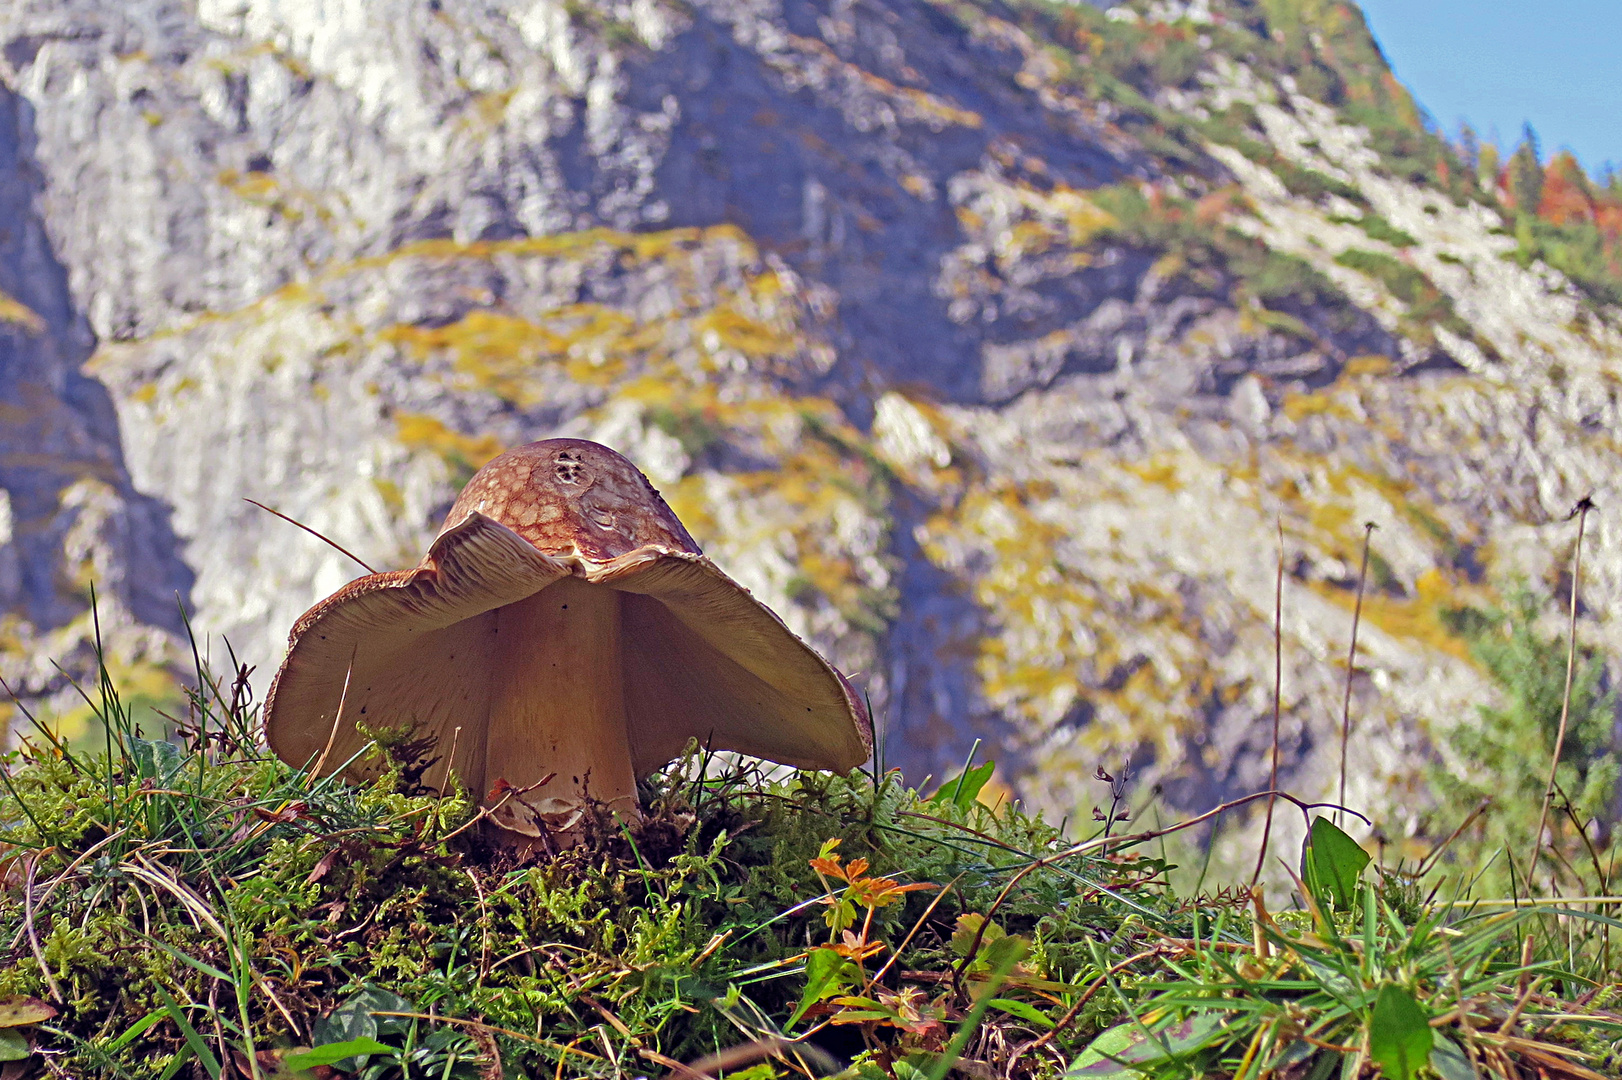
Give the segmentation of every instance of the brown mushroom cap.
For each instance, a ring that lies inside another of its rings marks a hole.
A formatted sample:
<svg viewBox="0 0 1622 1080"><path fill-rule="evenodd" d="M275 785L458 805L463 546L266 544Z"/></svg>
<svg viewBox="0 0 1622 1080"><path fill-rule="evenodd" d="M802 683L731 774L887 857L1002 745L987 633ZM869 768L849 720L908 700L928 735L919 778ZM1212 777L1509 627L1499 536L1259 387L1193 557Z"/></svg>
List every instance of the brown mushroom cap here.
<svg viewBox="0 0 1622 1080"><path fill-rule="evenodd" d="M651 484L629 461L609 448L583 440L555 439L531 443L498 456L475 475L461 494L425 558L415 568L360 577L310 609L297 622L265 706L265 736L271 749L287 763L362 778L368 766L353 759L367 741L354 727L410 727L435 741L424 783L442 789L448 769L481 796L501 778L518 787L541 781L533 761L487 760L490 725L509 722L492 715L492 701L519 695L547 695L548 685L511 685L513 665L497 663L496 634L518 605L568 577L614 593L621 671L618 677L633 775L646 776L679 755L689 739L798 767L847 771L865 762L871 748L871 722L848 682L767 608L706 558ZM590 665L595 657L570 655L552 662Z"/></svg>

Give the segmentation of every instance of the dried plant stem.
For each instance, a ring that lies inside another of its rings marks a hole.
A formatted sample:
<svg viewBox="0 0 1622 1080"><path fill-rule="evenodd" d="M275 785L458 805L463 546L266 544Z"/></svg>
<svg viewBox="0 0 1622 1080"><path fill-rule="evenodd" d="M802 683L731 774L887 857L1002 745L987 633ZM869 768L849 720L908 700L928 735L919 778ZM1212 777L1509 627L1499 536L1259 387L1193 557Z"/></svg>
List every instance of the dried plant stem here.
<svg viewBox="0 0 1622 1080"><path fill-rule="evenodd" d="M1568 517L1578 517L1579 525L1574 554L1573 576L1570 597L1568 633L1568 652L1561 714L1552 758L1538 823L1533 839L1533 847L1526 875L1529 891L1543 844L1543 835L1555 787L1557 768L1563 752L1563 746L1567 730L1575 664L1575 645L1576 623L1582 561L1582 550L1587 514L1595 508L1591 497L1585 496L1575 506Z"/></svg>
<svg viewBox="0 0 1622 1080"><path fill-rule="evenodd" d="M1077 999L1070 1008L1053 1026L1049 1031L1021 1048L1022 1052L1030 1053L1046 1045L1078 1016L1083 1007L1106 982L1108 978L1145 959L1158 955L1162 950L1162 945L1140 952L1117 963L1098 976Z"/></svg>
<svg viewBox="0 0 1622 1080"><path fill-rule="evenodd" d="M1347 761L1350 727L1350 700L1352 694L1358 633L1369 561L1372 533L1378 526L1372 521L1364 523L1365 533L1354 610L1344 692L1337 803L1345 806L1346 798ZM1337 810L1335 816L1337 826L1341 824L1341 812Z"/></svg>
<svg viewBox="0 0 1622 1080"><path fill-rule="evenodd" d="M358 557L325 535L287 515L253 499L247 497L245 501L299 528L320 540L358 564L371 574L378 572Z"/></svg>
<svg viewBox="0 0 1622 1080"><path fill-rule="evenodd" d="M35 906L33 900L33 891L37 864L42 853L37 853L27 859L26 863L24 893L25 927L30 947L53 998L60 1005L66 1005L66 1000L61 988L50 969L40 943L35 924Z"/></svg>
<svg viewBox="0 0 1622 1080"><path fill-rule="evenodd" d="M1274 629L1275 665L1274 707L1271 746L1270 793L1264 817L1264 827L1256 865L1251 882L1252 890L1257 885L1268 851L1275 807L1279 765L1282 698L1282 595L1284 572L1284 536L1281 518L1277 524L1279 544L1275 596L1275 624Z"/></svg>

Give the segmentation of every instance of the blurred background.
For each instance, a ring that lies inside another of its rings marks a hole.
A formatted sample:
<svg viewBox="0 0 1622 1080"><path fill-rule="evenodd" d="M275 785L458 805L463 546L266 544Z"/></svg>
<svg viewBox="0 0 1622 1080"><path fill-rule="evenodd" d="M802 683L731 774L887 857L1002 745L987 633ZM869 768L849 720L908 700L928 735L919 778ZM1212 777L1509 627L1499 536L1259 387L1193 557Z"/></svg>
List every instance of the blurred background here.
<svg viewBox="0 0 1622 1080"><path fill-rule="evenodd" d="M1577 499L1590 494L1572 734L1561 780L1577 827L1605 846L1617 808L1614 677L1622 544L1609 504L1618 474L1622 201L1614 79L1595 49L1616 39L1614 11L1583 3L1516 14L1467 5L1273 0L1140 0L1118 5L1008 0L0 0L0 672L19 698L72 738L90 731L69 676L93 670L96 633L123 691L161 724L193 665L187 623L216 671L247 665L262 692L296 615L360 571L339 553L243 500L275 506L384 569L416 563L462 482L502 448L557 434L599 439L636 460L715 559L855 677L880 722L879 762L918 783L993 758L997 777L982 793L1086 820L1124 777L1133 814L1168 820L1267 785L1278 678L1283 786L1309 800L1337 792L1343 719L1351 717L1346 799L1374 822L1357 833L1398 856L1429 850L1490 793L1502 807L1459 841L1463 859L1533 826L1561 701ZM1254 850L1248 817L1201 836L1218 862ZM1356 668L1346 671L1365 535L1371 535ZM1281 670L1274 665L1275 572L1283 559Z"/></svg>

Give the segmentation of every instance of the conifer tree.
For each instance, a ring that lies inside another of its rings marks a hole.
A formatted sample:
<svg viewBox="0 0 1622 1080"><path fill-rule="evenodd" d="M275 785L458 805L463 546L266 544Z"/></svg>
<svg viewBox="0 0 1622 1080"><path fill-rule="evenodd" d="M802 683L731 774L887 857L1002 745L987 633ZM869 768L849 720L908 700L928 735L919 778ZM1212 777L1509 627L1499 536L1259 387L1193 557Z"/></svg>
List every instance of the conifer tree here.
<svg viewBox="0 0 1622 1080"><path fill-rule="evenodd" d="M1544 178L1537 135L1528 122L1523 128L1522 139L1510 160L1508 168L1509 191L1516 210L1535 215L1541 200Z"/></svg>

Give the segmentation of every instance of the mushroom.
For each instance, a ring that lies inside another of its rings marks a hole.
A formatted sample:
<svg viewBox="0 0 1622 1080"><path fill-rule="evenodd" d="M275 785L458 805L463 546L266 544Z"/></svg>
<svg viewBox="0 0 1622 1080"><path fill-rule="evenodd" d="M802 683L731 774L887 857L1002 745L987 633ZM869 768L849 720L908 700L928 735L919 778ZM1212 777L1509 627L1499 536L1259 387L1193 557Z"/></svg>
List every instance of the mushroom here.
<svg viewBox="0 0 1622 1080"><path fill-rule="evenodd" d="M511 846L527 846L546 834L573 843L588 800L631 818L637 814L636 782L680 755L689 740L798 767L847 771L867 760L872 730L866 710L842 675L706 557L652 485L626 458L599 443L553 438L510 450L485 465L464 488L424 559L415 568L361 576L311 608L292 627L288 652L265 701L265 736L271 749L288 764L363 780L379 768L361 753L368 740L357 728L410 728L438 754L423 772L423 784L443 790L453 773L489 807Z"/></svg>

